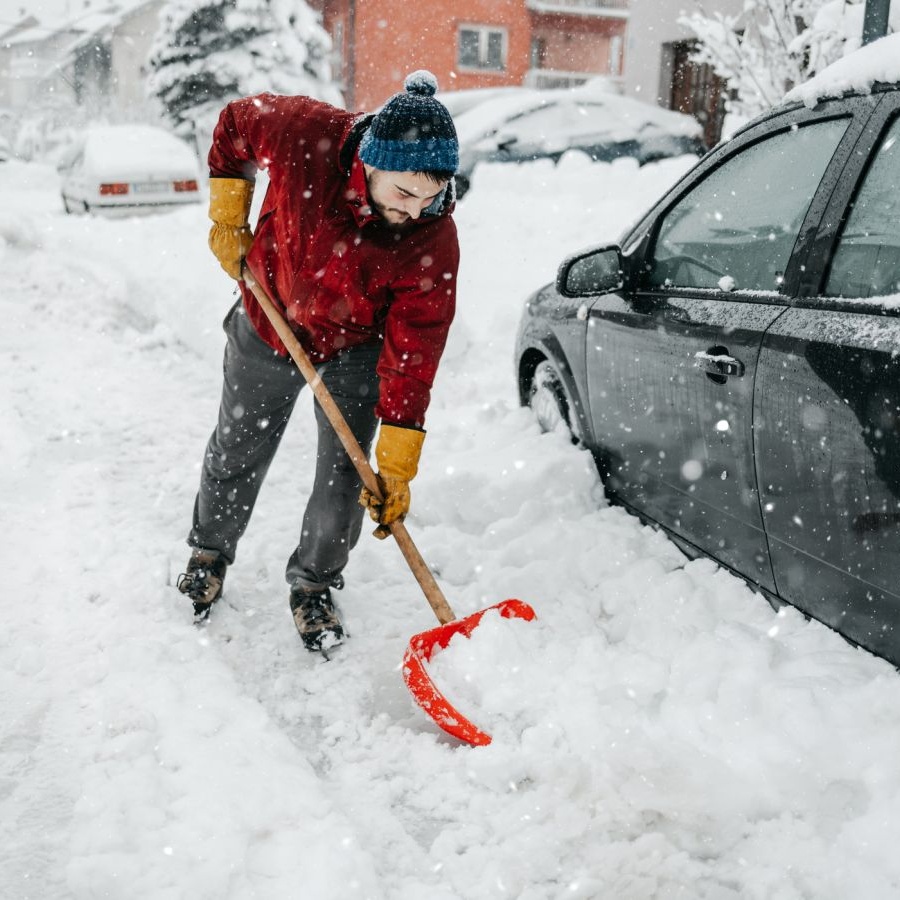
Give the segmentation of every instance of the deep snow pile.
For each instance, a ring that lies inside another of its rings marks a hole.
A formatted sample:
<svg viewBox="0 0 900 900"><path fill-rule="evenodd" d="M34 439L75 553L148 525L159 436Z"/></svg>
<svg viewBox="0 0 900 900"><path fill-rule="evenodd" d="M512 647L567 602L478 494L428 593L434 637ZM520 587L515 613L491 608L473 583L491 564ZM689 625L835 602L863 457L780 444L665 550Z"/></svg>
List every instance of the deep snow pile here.
<svg viewBox="0 0 900 900"><path fill-rule="evenodd" d="M310 398L299 404L212 622L199 632L171 582L180 569L200 458L218 403L221 331L232 288L207 251L203 209L145 219L109 221L63 217L50 170L16 164L0 167L0 259L6 282L0 301L0 415L3 616L0 675L0 896L95 898L505 898L889 898L900 892L900 865L892 837L900 831L900 681L892 669L788 609L776 614L740 582L704 561L689 562L663 537L605 502L593 464L560 434L543 435L515 401L511 346L523 297L552 276L562 256L616 235L690 163L592 165L573 155L560 165L482 168L457 215L463 242L460 313L436 388L410 529L460 616L513 595L532 603L540 618L535 623L495 623L435 664L496 739L477 751L449 740L411 703L398 671L408 638L435 622L394 546L362 537L339 597L352 638L329 664L305 652L292 628L282 573L311 479Z"/></svg>

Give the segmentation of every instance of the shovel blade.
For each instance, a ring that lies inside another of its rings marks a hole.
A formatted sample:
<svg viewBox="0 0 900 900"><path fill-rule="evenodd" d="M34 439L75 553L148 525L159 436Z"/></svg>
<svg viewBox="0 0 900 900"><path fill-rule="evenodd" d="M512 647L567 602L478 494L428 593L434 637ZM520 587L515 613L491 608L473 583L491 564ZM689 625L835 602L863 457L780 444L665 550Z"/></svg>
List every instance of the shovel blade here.
<svg viewBox="0 0 900 900"><path fill-rule="evenodd" d="M405 653L402 669L405 683L419 706L429 715L442 730L471 745L483 746L491 743L491 737L458 711L432 681L425 664L438 652L446 647L456 634L471 635L486 612L496 610L505 618L518 618L530 621L536 618L536 613L530 605L516 599L509 599L488 608L413 636Z"/></svg>

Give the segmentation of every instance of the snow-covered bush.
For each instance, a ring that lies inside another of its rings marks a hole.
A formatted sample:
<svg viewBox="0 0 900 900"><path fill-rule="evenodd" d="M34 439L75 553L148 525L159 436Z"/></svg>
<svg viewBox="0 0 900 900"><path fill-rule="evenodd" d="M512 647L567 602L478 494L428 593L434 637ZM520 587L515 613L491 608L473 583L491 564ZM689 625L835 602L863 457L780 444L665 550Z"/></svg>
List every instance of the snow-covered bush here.
<svg viewBox="0 0 900 900"><path fill-rule="evenodd" d="M694 13L682 16L678 21L696 34L699 44L694 60L699 63L708 63L726 81L731 96L728 102L728 111L738 116L750 118L779 102L788 90L860 46L865 0L745 0L742 11L736 15Z"/></svg>

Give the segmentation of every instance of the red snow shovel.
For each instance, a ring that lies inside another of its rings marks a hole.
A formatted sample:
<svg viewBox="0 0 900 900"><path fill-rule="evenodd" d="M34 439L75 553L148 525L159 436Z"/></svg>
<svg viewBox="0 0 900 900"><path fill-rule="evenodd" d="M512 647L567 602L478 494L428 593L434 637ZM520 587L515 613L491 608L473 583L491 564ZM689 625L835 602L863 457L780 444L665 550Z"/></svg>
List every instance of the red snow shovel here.
<svg viewBox="0 0 900 900"><path fill-rule="evenodd" d="M389 525L390 531L440 623L439 627L417 634L412 638L404 656L403 677L416 702L445 731L470 744L485 745L491 743L491 737L455 709L433 682L424 665L457 634L471 635L485 613L495 609L505 618L535 619L535 612L529 605L518 600L510 599L458 620L402 522L396 521ZM243 279L254 295L314 394L365 485L376 497L380 497L380 486L367 457L346 422L343 416L287 322L245 262L242 269Z"/></svg>

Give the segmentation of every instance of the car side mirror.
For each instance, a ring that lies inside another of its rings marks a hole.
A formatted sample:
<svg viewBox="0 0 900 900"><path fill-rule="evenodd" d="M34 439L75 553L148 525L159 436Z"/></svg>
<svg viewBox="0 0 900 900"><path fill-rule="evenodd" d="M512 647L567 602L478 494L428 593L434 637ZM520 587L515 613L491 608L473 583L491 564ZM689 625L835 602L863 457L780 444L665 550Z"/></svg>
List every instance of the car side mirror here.
<svg viewBox="0 0 900 900"><path fill-rule="evenodd" d="M572 297L588 296L606 293L622 288L624 284L624 263L620 247L613 245L598 249L567 259L560 267L557 278L557 290L565 296Z"/></svg>

